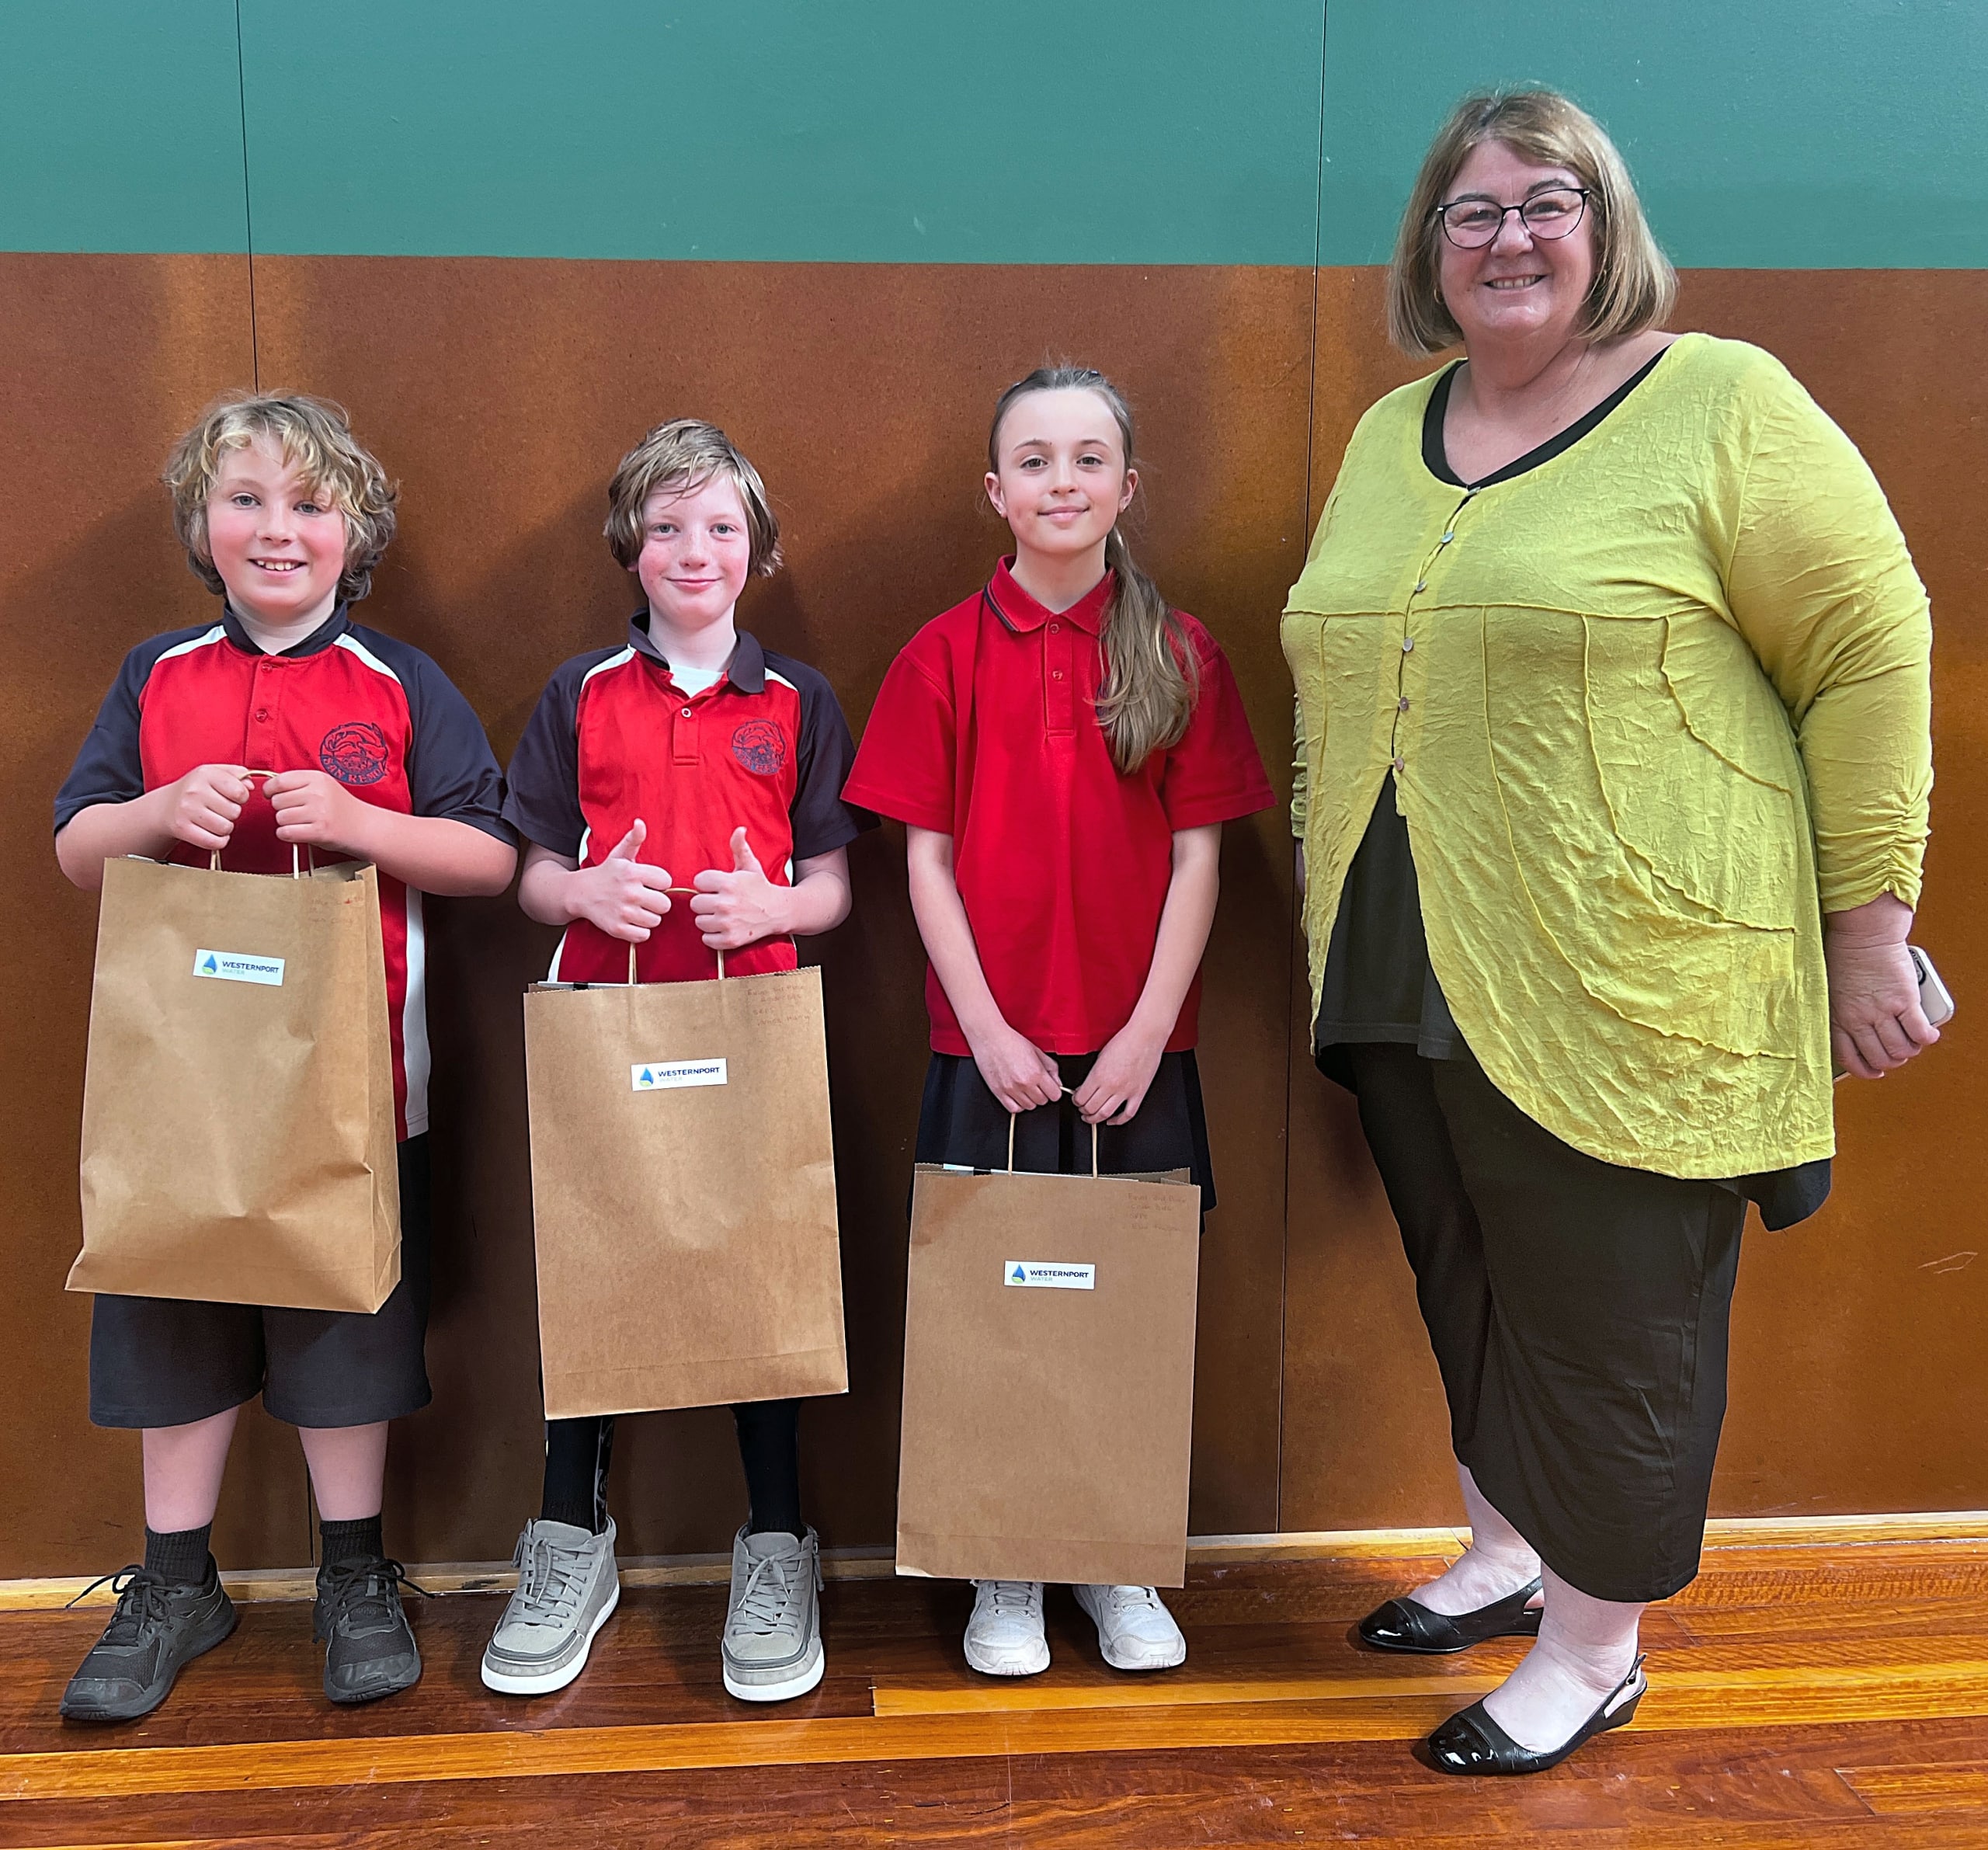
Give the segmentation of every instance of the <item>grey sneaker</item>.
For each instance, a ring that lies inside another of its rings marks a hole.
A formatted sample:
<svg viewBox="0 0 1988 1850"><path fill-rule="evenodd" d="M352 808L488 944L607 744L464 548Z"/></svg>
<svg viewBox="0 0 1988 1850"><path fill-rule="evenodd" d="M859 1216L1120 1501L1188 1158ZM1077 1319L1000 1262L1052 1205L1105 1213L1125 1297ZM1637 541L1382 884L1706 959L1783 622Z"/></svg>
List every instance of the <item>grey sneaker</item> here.
<svg viewBox="0 0 1988 1850"><path fill-rule="evenodd" d="M119 1598L115 1614L68 1685L60 1705L61 1716L73 1721L109 1722L133 1720L149 1713L163 1702L184 1664L225 1640L235 1628L238 1616L210 1560L205 1579L199 1584L171 1584L141 1566L128 1567L109 1579Z"/></svg>
<svg viewBox="0 0 1988 1850"><path fill-rule="evenodd" d="M722 1642L723 1681L728 1693L746 1701L773 1702L801 1695L819 1684L825 1667L817 1596L821 1584L817 1534L810 1528L802 1540L782 1531L750 1535L742 1526L735 1538L728 1613Z"/></svg>
<svg viewBox="0 0 1988 1850"><path fill-rule="evenodd" d="M527 1522L513 1553L520 1580L481 1660L481 1675L485 1686L504 1694L540 1695L561 1689L575 1680L587 1664L593 1640L618 1605L619 1583L614 1556L616 1527L611 1518L601 1535L571 1525L542 1519Z"/></svg>

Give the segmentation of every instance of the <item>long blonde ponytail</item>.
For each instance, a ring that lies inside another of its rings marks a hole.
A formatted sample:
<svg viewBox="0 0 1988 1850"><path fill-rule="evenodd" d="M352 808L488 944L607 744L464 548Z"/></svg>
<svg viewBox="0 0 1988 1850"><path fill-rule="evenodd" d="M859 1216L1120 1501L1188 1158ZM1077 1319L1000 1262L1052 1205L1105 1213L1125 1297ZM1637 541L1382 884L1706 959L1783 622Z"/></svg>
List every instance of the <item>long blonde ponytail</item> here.
<svg viewBox="0 0 1988 1850"><path fill-rule="evenodd" d="M1105 562L1115 575L1115 586L1102 628L1106 669L1095 708L1114 763L1122 775L1138 771L1153 752L1178 744L1187 732L1200 690L1199 662L1185 626L1154 582L1134 561L1120 525L1114 525L1106 541ZM1062 365L1041 367L1006 389L997 404L989 439L989 469L999 473L999 435L1004 418L1016 401L1035 391L1079 389L1092 391L1105 402L1120 429L1128 469L1135 466L1135 427L1129 405L1119 389L1096 369Z"/></svg>

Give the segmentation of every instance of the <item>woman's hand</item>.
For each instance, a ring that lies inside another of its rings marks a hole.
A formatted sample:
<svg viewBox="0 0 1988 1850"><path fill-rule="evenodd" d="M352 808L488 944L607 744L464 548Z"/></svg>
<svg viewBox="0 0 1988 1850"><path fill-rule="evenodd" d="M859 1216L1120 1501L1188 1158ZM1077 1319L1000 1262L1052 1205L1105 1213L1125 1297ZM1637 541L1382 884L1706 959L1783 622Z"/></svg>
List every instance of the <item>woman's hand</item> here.
<svg viewBox="0 0 1988 1850"><path fill-rule="evenodd" d="M1164 1038L1156 1040L1131 1024L1113 1037L1100 1053L1084 1081L1074 1092L1072 1101L1086 1123L1122 1125L1135 1116L1152 1081L1164 1049Z"/></svg>
<svg viewBox="0 0 1988 1850"><path fill-rule="evenodd" d="M1008 1111L1016 1115L1058 1100L1063 1087L1055 1062L1025 1036L1002 1021L997 1026L967 1034L975 1063L989 1088Z"/></svg>
<svg viewBox="0 0 1988 1850"><path fill-rule="evenodd" d="M1859 1078L1880 1079L1939 1039L1939 1031L1927 1021L1919 1001L1916 970L1906 944L1913 914L1903 902L1889 893L1851 910L1825 915L1824 939L1833 1058L1844 1071Z"/></svg>

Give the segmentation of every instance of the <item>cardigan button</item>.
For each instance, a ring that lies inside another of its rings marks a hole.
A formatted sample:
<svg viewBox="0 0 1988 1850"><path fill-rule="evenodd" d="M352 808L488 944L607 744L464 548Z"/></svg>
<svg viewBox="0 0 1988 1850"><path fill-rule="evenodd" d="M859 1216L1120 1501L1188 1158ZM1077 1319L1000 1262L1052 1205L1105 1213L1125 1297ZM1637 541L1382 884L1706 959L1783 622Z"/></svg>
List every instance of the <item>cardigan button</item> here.
<svg viewBox="0 0 1988 1850"><path fill-rule="evenodd" d="M1396 773L1404 772L1406 768L1405 756L1397 756L1392 760L1392 767Z"/></svg>
<svg viewBox="0 0 1988 1850"><path fill-rule="evenodd" d="M1402 653L1412 653L1415 646L1413 638L1404 638L1402 645Z"/></svg>

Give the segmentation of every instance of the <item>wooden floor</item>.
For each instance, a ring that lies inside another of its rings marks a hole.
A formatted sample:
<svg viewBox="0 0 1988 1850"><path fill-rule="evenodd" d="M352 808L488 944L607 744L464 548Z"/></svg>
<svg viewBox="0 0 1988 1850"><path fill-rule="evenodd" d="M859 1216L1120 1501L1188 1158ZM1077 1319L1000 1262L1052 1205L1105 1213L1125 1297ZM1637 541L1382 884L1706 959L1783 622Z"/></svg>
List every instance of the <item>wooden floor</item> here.
<svg viewBox="0 0 1988 1850"><path fill-rule="evenodd" d="M0 1610L0 1846L263 1846L325 1850L426 1844L545 1850L581 1846L949 1845L1055 1847L1413 1843L1439 1850L1480 1844L1822 1850L1851 1845L1988 1847L1988 1539L1718 1546L1697 1584L1646 1621L1650 1689L1637 1720L1552 1773L1521 1781L1459 1781L1425 1768L1413 1754L1418 1737L1500 1677L1520 1647L1502 1643L1452 1660L1388 1659L1355 1647L1350 1624L1378 1601L1434 1571L1441 1555L1203 1560L1173 1603L1191 1644L1181 1671L1142 1679L1111 1673L1065 1591L1051 1592L1051 1671L1013 1685L974 1677L958 1654L966 1601L956 1586L876 1578L832 1581L824 1597L829 1674L810 1698L769 1711L731 1701L717 1677L721 1586L631 1589L578 1685L535 1703L490 1695L476 1670L500 1597L460 1592L414 1604L427 1673L417 1691L355 1712L322 1701L307 1606L290 1600L246 1604L235 1639L189 1669L161 1712L116 1730L65 1727L54 1713L63 1684L105 1613Z"/></svg>

